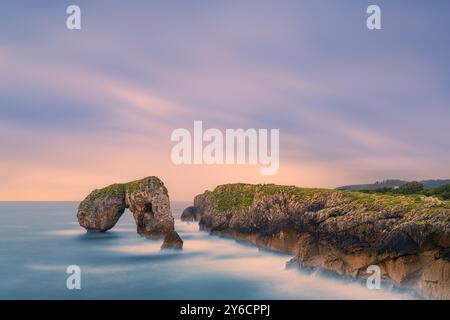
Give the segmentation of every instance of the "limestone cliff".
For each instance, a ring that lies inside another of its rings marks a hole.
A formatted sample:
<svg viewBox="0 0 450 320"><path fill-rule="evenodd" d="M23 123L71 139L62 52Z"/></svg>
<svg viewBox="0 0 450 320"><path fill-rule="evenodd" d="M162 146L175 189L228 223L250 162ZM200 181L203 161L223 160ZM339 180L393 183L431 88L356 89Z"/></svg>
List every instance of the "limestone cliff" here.
<svg viewBox="0 0 450 320"><path fill-rule="evenodd" d="M136 222L138 233L149 237L166 237L177 238L174 234L174 219L171 212L168 192L162 181L156 177L148 177L143 179L123 184L114 184L101 189L92 191L79 205L77 217L80 225L88 231L93 231L104 232L114 227L114 226L127 208L131 211ZM177 243L177 247L180 247L180 243L181 239Z"/></svg>
<svg viewBox="0 0 450 320"><path fill-rule="evenodd" d="M411 288L425 298L438 299L450 299L450 202L422 196L404 196L372 195L341 190L315 189L304 189L292 186L232 184L220 186L195 197L194 206L201 217L199 224L214 233L230 235L236 238L249 240L258 245L269 247L294 254L294 261L306 268L321 268L352 277L367 277L366 270L369 265L379 265L385 280L394 282L397 286Z"/></svg>

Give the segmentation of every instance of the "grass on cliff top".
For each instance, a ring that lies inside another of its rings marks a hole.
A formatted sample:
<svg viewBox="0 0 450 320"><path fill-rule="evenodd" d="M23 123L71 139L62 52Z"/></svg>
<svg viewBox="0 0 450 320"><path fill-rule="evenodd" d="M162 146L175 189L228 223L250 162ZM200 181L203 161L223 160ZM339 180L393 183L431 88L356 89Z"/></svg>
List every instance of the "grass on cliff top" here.
<svg viewBox="0 0 450 320"><path fill-rule="evenodd" d="M241 209L250 206L256 201L267 196L282 194L290 197L309 198L323 195L333 191L334 190L322 189L315 189L299 188L295 186L286 186L270 184L259 185L255 185L240 183L236 184L229 184L216 187L212 193L213 201L217 212L224 212L230 209Z"/></svg>
<svg viewBox="0 0 450 320"><path fill-rule="evenodd" d="M215 208L218 213L224 212L230 209L239 210L250 206L255 202L267 196L278 195L283 195L296 201L318 201L326 199L329 195L334 194L340 198L342 203L346 203L352 207L357 208L364 208L368 214L375 214L384 210L400 210L417 214L431 214L442 212L442 209L450 209L450 201L443 201L435 198L418 195L396 195L372 194L343 190L324 189L312 188L301 188L294 186L288 186L269 184L261 185L255 185L239 183L237 184L229 184L216 187L211 194Z"/></svg>
<svg viewBox="0 0 450 320"><path fill-rule="evenodd" d="M152 176L126 183L118 184L113 184L98 190L91 198L91 201L101 197L109 197L113 198L120 197L124 197L127 192L132 192L140 187L144 183L148 185L153 189L159 189L160 187L164 187L166 193L167 191L163 183L159 178Z"/></svg>
<svg viewBox="0 0 450 320"><path fill-rule="evenodd" d="M164 188L166 193L167 193L167 189L165 187L163 182L158 178L154 176L150 176L152 177L148 177L130 182L124 184L125 191L128 192L132 192L137 189L140 188L143 183L149 185L151 189L158 189L162 187Z"/></svg>
<svg viewBox="0 0 450 320"><path fill-rule="evenodd" d="M232 184L228 185L224 185L216 187L212 194L214 201L215 208L219 212L223 212L231 208L238 209L249 206L253 203L255 194L255 186L251 185L243 184Z"/></svg>
<svg viewBox="0 0 450 320"><path fill-rule="evenodd" d="M125 185L123 184L113 184L108 186L101 189L96 190L96 192L92 195L90 200L94 200L98 198L102 198L106 197L115 198L124 197L125 195Z"/></svg>

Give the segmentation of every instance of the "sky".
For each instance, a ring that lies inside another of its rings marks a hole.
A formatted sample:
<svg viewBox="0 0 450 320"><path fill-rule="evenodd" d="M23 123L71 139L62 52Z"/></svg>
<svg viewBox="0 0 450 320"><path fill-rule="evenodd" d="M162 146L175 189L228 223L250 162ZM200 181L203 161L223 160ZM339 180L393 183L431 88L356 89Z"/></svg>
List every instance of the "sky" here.
<svg viewBox="0 0 450 320"><path fill-rule="evenodd" d="M325 1L254 0L178 1L106 1L102 0L40 1L5 0L0 3L0 200L82 200L92 189L153 175L160 177L168 188L171 200L190 201L196 195L221 184L235 182L288 184L306 187L333 187L356 183L368 183L389 178L414 180L450 177L450 38L450 2L443 0L366 1L362 0ZM275 176L261 176L259 165L176 165L171 162L170 153L173 146L170 135L177 127L192 130L194 120L202 120L205 128L276 128L280 130L280 170ZM68 30L66 9L71 3L80 6L82 15L81 30ZM366 9L372 3L381 7L382 30L368 30Z"/></svg>

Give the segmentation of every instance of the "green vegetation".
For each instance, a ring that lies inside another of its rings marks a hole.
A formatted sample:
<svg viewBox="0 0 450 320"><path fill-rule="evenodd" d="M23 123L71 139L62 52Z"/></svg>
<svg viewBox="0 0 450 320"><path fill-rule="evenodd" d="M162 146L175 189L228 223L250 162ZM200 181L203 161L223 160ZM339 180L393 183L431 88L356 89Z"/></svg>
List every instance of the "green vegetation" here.
<svg viewBox="0 0 450 320"><path fill-rule="evenodd" d="M132 192L137 189L142 187L147 184L150 188L155 189L162 187L167 191L162 181L156 177L149 177L123 184L113 184L104 188L95 191L90 195L90 200L93 201L99 198L116 198L125 197L126 192Z"/></svg>
<svg viewBox="0 0 450 320"><path fill-rule="evenodd" d="M230 209L239 210L245 208L262 199L269 196L278 195L300 202L311 202L323 200L331 193L336 192L336 191L329 189L305 188L301 188L294 186L289 186L270 184L263 184L255 185L239 183L240 184L229 184L216 187L211 194L215 209L219 213L224 212ZM354 193L347 191L338 191L342 196L346 196L349 199L354 199Z"/></svg>
<svg viewBox="0 0 450 320"><path fill-rule="evenodd" d="M394 190L394 193L399 194L406 195L417 194L421 193L424 189L424 187L421 183L414 181L405 184Z"/></svg>
<svg viewBox="0 0 450 320"><path fill-rule="evenodd" d="M166 193L167 193L167 189L165 187L163 183L159 178L152 176L153 177L148 177L138 180L123 184L125 192L132 192L137 189L142 187L143 184L145 184L149 186L149 187L153 189L157 189L161 187L164 187Z"/></svg>
<svg viewBox="0 0 450 320"><path fill-rule="evenodd" d="M230 185L224 185L216 187L212 195L214 200L216 210L219 212L224 212L231 208L236 209L240 209L248 206L252 204L254 199L256 189L256 185L236 184L232 184Z"/></svg>
<svg viewBox="0 0 450 320"><path fill-rule="evenodd" d="M421 183L417 182L411 182L407 183L396 189L388 188L383 188L372 190L363 190L359 192L370 194L383 194L395 196L396 195L420 195L432 197L435 197L442 200L450 200L450 184L440 186L427 190L424 187Z"/></svg>
<svg viewBox="0 0 450 320"><path fill-rule="evenodd" d="M431 196L435 196L443 200L450 200L450 184L446 184L448 185L439 186L425 192L426 195Z"/></svg>
<svg viewBox="0 0 450 320"><path fill-rule="evenodd" d="M253 185L240 183L217 186L211 194L212 203L217 213L223 213L229 210L241 211L262 199L266 197L277 196L283 196L283 199L305 204L307 206L317 204L319 208L327 203L327 207L333 206L343 212L347 212L357 210L362 210L368 215L374 215L384 212L403 212L413 214L416 216L440 214L444 211L450 209L450 201L442 201L438 199L427 197L424 190L414 183L402 189L360 192L343 190L304 188L293 186L273 185L275 184ZM439 186L439 190L427 190L430 192L444 194L450 190ZM448 216L447 212L444 216Z"/></svg>
<svg viewBox="0 0 450 320"><path fill-rule="evenodd" d="M91 197L91 201L92 201L98 198L111 197L111 198L120 197L124 197L125 193L125 189L124 184L115 184L108 186L99 190L97 190L93 193Z"/></svg>

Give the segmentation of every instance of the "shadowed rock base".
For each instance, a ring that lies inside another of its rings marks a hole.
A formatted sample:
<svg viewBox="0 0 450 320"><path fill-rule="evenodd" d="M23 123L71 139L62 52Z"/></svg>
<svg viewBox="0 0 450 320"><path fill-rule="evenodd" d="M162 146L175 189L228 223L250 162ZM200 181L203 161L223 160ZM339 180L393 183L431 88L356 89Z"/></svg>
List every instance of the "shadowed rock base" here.
<svg viewBox="0 0 450 320"><path fill-rule="evenodd" d="M173 231L171 232L165 236L164 241L161 247L161 249L170 248L178 249L182 249L183 245L183 241L177 232Z"/></svg>

